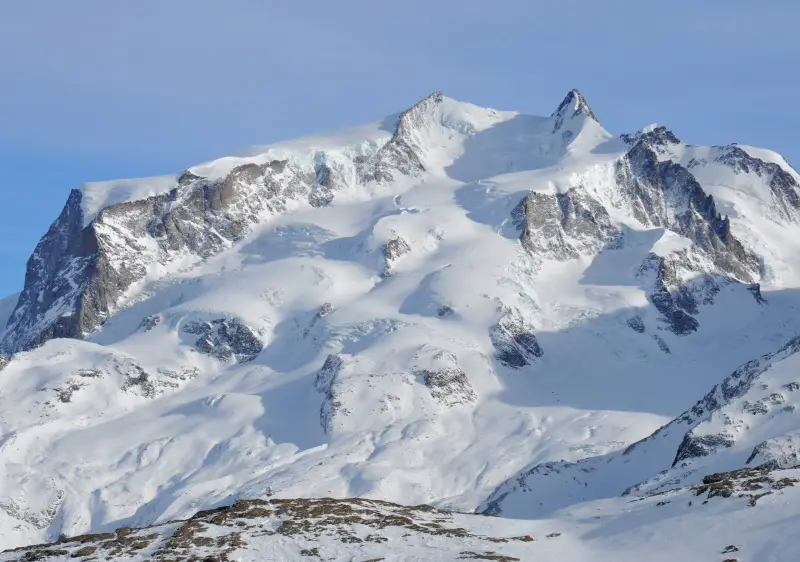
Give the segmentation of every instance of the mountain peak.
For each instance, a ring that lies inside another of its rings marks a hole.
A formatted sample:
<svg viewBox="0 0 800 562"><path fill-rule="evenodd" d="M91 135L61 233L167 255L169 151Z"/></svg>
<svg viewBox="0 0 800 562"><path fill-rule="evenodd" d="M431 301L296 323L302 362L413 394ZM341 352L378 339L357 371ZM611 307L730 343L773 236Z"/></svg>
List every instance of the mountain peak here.
<svg viewBox="0 0 800 562"><path fill-rule="evenodd" d="M395 135L403 135L409 129L421 125L434 109L444 101L445 97L441 92L435 91L424 98L400 114L396 128Z"/></svg>
<svg viewBox="0 0 800 562"><path fill-rule="evenodd" d="M620 135L620 138L629 145L634 145L642 141L650 147L658 150L662 149L671 144L681 144L680 140L670 129L663 125L657 123L653 123L645 127L634 133Z"/></svg>
<svg viewBox="0 0 800 562"><path fill-rule="evenodd" d="M576 116L582 113L586 115L595 121L599 122L594 113L588 105L583 95L576 89L572 89L565 97L551 117L555 117L563 119L568 116Z"/></svg>

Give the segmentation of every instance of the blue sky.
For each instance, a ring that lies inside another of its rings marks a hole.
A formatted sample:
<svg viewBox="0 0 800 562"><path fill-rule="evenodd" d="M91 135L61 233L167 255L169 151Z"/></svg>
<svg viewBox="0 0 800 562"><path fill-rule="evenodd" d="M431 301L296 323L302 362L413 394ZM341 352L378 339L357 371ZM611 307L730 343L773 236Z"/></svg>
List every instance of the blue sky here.
<svg viewBox="0 0 800 562"><path fill-rule="evenodd" d="M62 207L70 189L85 181L170 173L241 147L364 122L401 110L433 90L476 104L548 115L571 87L580 89L606 128L620 134L656 121L667 125L688 143L719 144L733 141L776 149L797 166L800 161L800 74L800 42L795 37L800 8L795 0L713 0L697 1L572 0L568 2L533 2L529 0L340 0L333 2L262 0L139 0L135 3L93 0L0 0L0 269L0 295L21 289L27 257Z"/></svg>

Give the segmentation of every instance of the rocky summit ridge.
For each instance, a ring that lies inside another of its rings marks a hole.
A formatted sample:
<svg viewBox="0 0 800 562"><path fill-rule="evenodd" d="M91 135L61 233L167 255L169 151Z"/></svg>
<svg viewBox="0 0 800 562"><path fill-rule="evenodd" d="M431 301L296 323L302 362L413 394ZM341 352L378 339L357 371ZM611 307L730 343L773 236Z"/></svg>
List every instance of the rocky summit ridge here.
<svg viewBox="0 0 800 562"><path fill-rule="evenodd" d="M240 241L261 221L300 203L316 207L329 205L348 181L356 185L394 181L395 175L415 177L424 172L431 127L443 127L472 135L470 122L448 122L442 108L446 96L436 91L399 115L392 136L372 154L358 154L349 163L350 179L321 161L308 168L285 159L238 165L220 178L204 178L188 170L177 177L172 188L162 194L113 204L99 210L93 219L81 213L82 191L73 189L61 214L42 238L28 261L24 288L9 322L0 347L6 354L33 348L54 337L86 338L124 304L132 287L144 280L155 265L162 266L180 260L200 261ZM664 143L680 143L664 126L639 135L623 135L623 139L634 146L617 161L613 204L629 206L628 212L643 225L668 227L682 236L690 233L696 245L710 255L723 272L745 282L758 280L757 257L747 254L730 230L728 220L717 213L712 195L706 194L687 169L673 161L659 162L657 152ZM534 258L576 256L580 251L566 240L577 235L588 252L597 251L619 234L619 229L607 223L607 210L590 194L581 194L581 185L546 202L540 192L532 192L524 204L528 211L522 224L522 243ZM796 179L779 166L750 158L737 147L730 147L717 159L739 170L747 170L750 162L756 174L772 173L771 186L787 216L794 216L800 208ZM559 132L568 146L583 126L571 123L577 118L598 119L578 90L571 90L551 116L554 135ZM559 222L558 242L534 235L548 219ZM549 253L536 250L536 243L554 244ZM671 304L663 303L662 312L669 317ZM678 216L674 202L686 209Z"/></svg>

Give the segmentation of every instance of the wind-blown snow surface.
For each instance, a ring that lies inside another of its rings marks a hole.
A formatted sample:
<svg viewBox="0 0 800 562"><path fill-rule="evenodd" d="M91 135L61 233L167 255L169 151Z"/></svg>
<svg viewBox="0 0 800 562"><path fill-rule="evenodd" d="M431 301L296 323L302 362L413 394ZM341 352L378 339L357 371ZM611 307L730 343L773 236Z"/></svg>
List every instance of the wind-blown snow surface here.
<svg viewBox="0 0 800 562"><path fill-rule="evenodd" d="M574 91L549 118L481 108L434 94L398 118L342 133L268 146L190 169L190 181L218 181L245 165L268 166L277 159L311 173L311 195L327 183L319 178L320 164L337 178L336 190L322 204L289 197L279 206L261 208L243 236L220 244L201 256L159 250L155 238L114 237L115 247L139 248L130 255L146 264L87 339L49 339L41 347L17 352L0 373L0 546L11 547L89 531L100 532L185 517L197 510L252 497L363 497L471 511L501 496L516 506L511 515L536 516L586 500L603 501L669 468L684 433L657 454L577 495L566 486L516 497L515 477L542 463L614 456L675 418L746 361L778 349L798 330L800 202L796 173L776 154L747 147L693 147L660 126L617 138L603 129L581 95ZM178 190L175 177L89 185L82 190L82 226L101 230L112 205ZM20 315L10 322L9 331L27 329ZM539 510L537 493L556 502ZM753 432L760 441L778 433Z"/></svg>

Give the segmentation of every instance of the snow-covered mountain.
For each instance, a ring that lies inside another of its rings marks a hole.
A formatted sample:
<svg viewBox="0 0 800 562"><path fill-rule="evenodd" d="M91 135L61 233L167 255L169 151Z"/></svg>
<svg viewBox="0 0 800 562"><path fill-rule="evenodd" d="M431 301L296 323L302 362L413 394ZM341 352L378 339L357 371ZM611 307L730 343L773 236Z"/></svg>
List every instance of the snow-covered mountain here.
<svg viewBox="0 0 800 562"><path fill-rule="evenodd" d="M648 498L672 488L685 495L712 473L767 463L772 470L796 466L800 418L795 418L800 378L792 376L800 321L800 176L778 154L742 145L704 147L685 144L667 127L653 125L618 137L606 131L582 95L572 90L548 118L482 108L434 93L399 115L341 132L259 147L190 168L176 176L87 184L75 191L28 261L24 290L0 305L3 320L0 384L0 547L14 547L78 534L165 523L242 499L356 497L560 522L573 533L575 553L587 553L582 537L603 532L574 514L597 508L611 518L630 509L631 496ZM635 533L616 545L635 560L647 541ZM666 530L657 501L645 500L637 508Z"/></svg>

